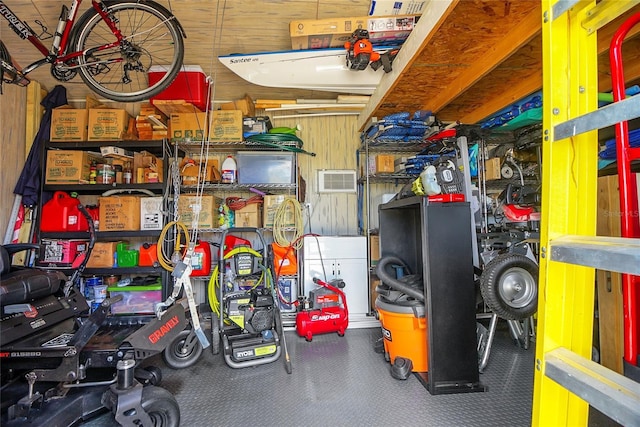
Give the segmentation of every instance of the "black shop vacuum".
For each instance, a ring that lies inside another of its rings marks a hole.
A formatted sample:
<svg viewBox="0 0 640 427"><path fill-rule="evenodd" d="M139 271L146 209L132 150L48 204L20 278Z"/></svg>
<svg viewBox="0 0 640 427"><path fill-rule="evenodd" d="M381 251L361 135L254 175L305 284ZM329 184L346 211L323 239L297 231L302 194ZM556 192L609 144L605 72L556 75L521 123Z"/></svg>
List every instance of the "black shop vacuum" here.
<svg viewBox="0 0 640 427"><path fill-rule="evenodd" d="M427 326L424 301L423 285L422 276L411 274L406 263L397 257L387 256L379 260L376 272L382 283L375 288L378 296L375 302L376 312L382 328L385 359L392 363L390 372L395 379L407 379L412 372L428 372Z"/></svg>

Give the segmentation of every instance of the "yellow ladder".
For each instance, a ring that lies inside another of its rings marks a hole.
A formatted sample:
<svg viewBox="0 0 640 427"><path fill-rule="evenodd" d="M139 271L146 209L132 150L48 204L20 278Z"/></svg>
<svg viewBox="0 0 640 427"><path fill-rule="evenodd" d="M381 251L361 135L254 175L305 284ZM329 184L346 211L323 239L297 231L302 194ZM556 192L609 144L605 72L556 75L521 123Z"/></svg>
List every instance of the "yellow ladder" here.
<svg viewBox="0 0 640 427"><path fill-rule="evenodd" d="M640 95L597 110L597 30L639 2L622 0L583 1L573 0L543 0L542 12L543 62L543 145L542 214L538 321L532 426L587 426L589 404L625 426L640 426L640 384L591 361L593 323L595 268L640 276L640 240L596 236L598 149L597 129L640 116Z"/></svg>

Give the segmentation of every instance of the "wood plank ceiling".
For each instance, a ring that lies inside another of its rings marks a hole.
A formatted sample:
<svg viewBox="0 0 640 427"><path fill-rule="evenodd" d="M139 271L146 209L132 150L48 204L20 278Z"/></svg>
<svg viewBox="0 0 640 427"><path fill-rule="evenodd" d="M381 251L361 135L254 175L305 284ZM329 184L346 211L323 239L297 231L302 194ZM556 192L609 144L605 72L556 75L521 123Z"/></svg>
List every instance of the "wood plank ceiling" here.
<svg viewBox="0 0 640 427"><path fill-rule="evenodd" d="M372 117L380 117L392 113L425 109L434 111L441 120L475 123L541 88L541 13L539 0L430 0L425 13L394 63L394 70L383 77L380 86L359 118L361 127ZM171 7L187 32L185 64L198 64L212 77L215 84L214 99L222 101L241 98L247 93L254 99L335 99L336 93L262 87L250 84L230 72L216 60L217 55L290 49L289 22L296 19L314 19L367 15L370 0L277 0L258 2L251 0L159 0L163 5ZM33 22L40 20L51 30L55 28L60 6L69 0L51 0L44 2L32 0L8 2L9 7L38 33L39 26ZM36 59L37 52L27 43L22 41L3 23L0 27L0 35L16 61L24 66ZM640 75L640 29L636 27L624 50L628 81L636 80ZM600 91L609 90L607 47L613 32L619 25L619 20L599 31L599 43L603 53L600 63ZM88 91L77 78L67 85L70 99L82 99ZM31 74L49 89L56 84L45 66ZM640 11L639 5L625 15Z"/></svg>

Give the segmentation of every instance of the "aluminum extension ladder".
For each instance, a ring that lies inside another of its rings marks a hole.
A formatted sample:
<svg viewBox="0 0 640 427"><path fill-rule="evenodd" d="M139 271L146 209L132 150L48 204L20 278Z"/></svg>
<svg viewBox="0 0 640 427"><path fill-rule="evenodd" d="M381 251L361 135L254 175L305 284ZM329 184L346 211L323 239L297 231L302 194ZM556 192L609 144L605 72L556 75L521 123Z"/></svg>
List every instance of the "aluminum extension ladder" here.
<svg viewBox="0 0 640 427"><path fill-rule="evenodd" d="M631 97L597 110L597 30L640 2L615 0L589 1L567 0L543 0L542 32L543 52L543 163L541 240L538 321L532 426L587 425L589 404L624 426L640 426L640 383L591 361L594 296L595 269L607 270L640 277L640 236L615 238L596 236L598 129L640 116L640 96ZM625 295L625 328L630 328L631 340L638 339L638 306L632 314L628 304L637 304L639 290L637 280L634 288L626 287L625 292L637 292L635 296ZM638 344L625 342L625 363L635 355L637 361ZM638 223L637 209L629 215ZM639 159L638 149L628 152Z"/></svg>

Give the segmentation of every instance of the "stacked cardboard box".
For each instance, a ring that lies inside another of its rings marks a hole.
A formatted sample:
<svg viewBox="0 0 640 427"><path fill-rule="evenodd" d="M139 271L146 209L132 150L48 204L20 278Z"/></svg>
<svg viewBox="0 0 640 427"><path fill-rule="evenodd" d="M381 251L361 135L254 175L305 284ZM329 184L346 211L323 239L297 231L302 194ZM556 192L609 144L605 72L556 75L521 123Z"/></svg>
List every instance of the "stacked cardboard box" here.
<svg viewBox="0 0 640 427"><path fill-rule="evenodd" d="M136 119L136 127L138 134L138 138L141 140L158 140L167 138L168 134L168 118L159 110L149 103L145 103L141 105L140 111Z"/></svg>

